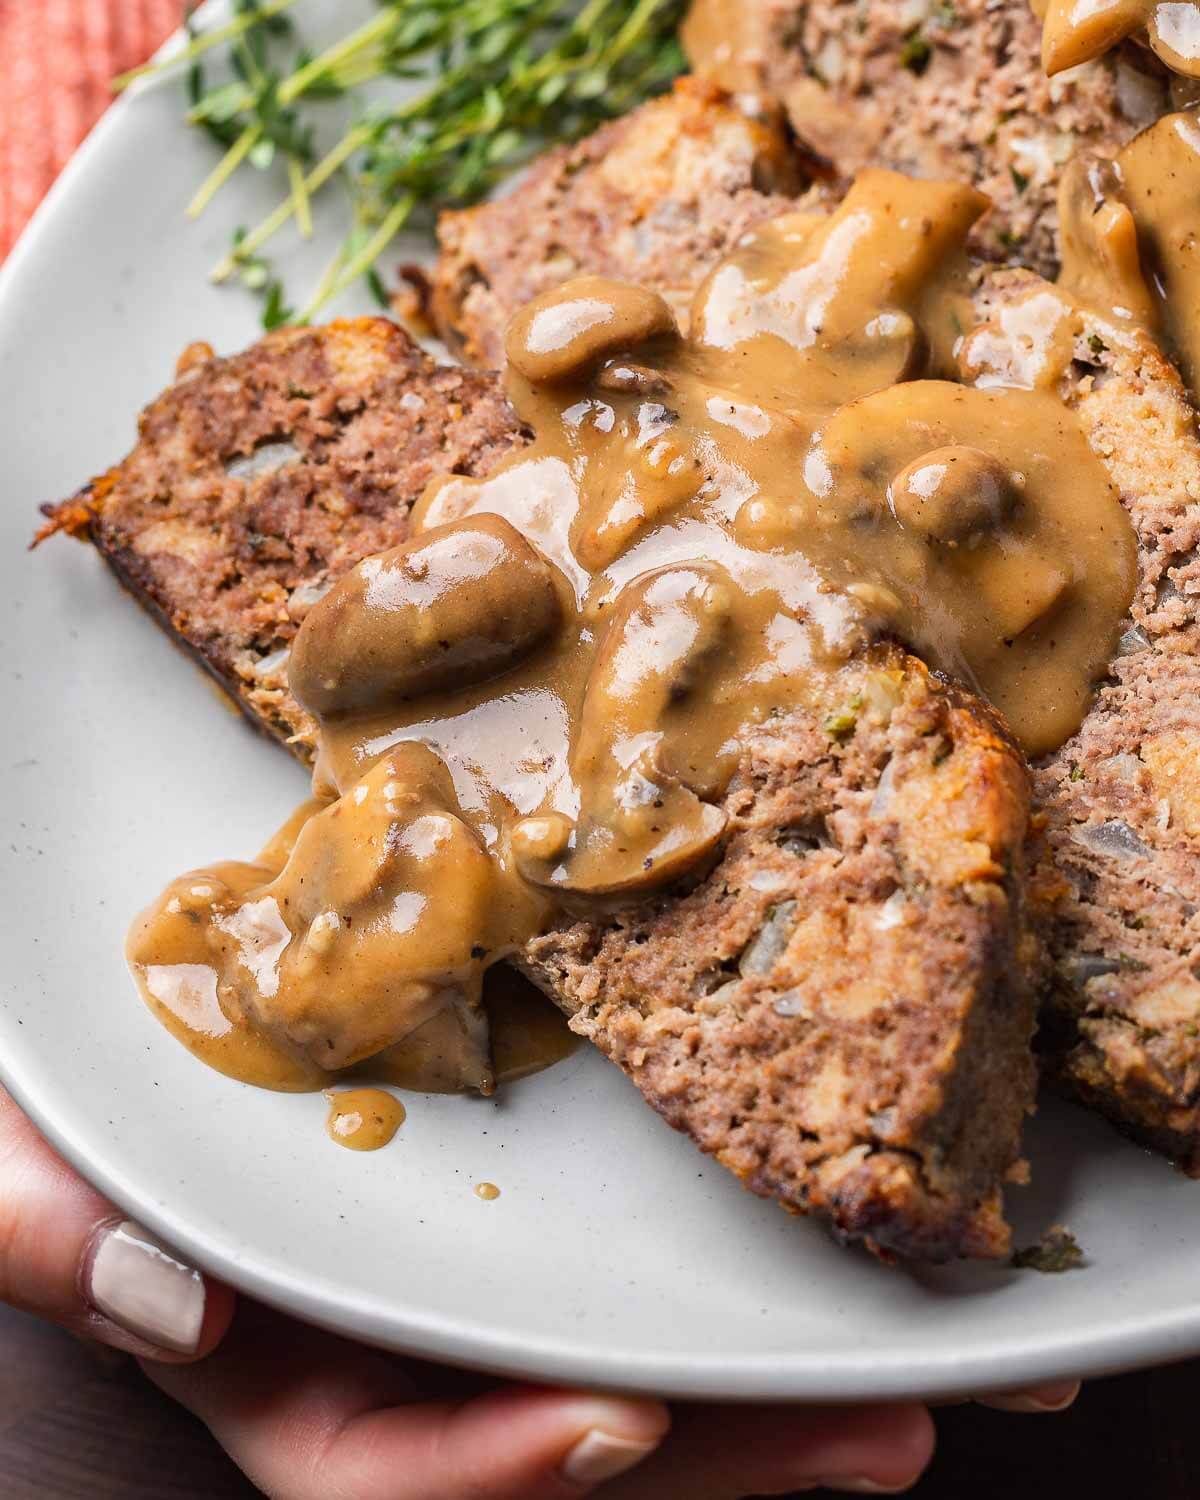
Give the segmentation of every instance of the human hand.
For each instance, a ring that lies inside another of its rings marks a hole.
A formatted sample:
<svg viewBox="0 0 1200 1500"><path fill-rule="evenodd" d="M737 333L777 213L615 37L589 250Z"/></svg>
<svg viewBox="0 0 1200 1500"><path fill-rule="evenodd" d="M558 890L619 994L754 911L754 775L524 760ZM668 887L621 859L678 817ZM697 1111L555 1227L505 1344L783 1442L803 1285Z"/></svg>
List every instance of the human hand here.
<svg viewBox="0 0 1200 1500"><path fill-rule="evenodd" d="M213 1356L191 1367L146 1367L152 1379L201 1418L231 1456L267 1495L282 1500L571 1500L590 1493L606 1500L738 1500L747 1495L782 1495L822 1486L849 1493L898 1493L914 1484L932 1456L935 1430L926 1407L914 1403L867 1407L821 1407L676 1404L517 1385L384 1356L244 1303L226 1340ZM1048 1410L1073 1398L1073 1388L1041 1392L1042 1404L1017 1408Z"/></svg>
<svg viewBox="0 0 1200 1500"><path fill-rule="evenodd" d="M74 1334L144 1358L175 1362L203 1357L217 1346L229 1326L235 1303L231 1290L181 1263L89 1186L50 1147L0 1087L0 1301L55 1322Z"/></svg>
<svg viewBox="0 0 1200 1500"><path fill-rule="evenodd" d="M236 1309L229 1289L179 1263L72 1173L0 1090L0 1299L50 1318L74 1332L138 1355L149 1378L198 1415L253 1481L276 1500L572 1500L589 1493L611 1500L734 1500L819 1487L858 1493L898 1492L914 1482L932 1455L934 1433L927 1409L916 1403L857 1408L664 1405L656 1401L513 1384L375 1353L244 1301ZM1020 1410L1052 1410L1070 1403L1075 1387L995 1400Z"/></svg>

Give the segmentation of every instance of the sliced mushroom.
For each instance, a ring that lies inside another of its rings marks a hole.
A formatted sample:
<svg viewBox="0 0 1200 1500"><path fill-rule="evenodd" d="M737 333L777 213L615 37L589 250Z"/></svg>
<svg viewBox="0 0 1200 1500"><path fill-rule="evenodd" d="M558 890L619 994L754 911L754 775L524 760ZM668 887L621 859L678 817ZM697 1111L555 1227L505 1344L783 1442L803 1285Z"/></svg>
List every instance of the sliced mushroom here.
<svg viewBox="0 0 1200 1500"><path fill-rule="evenodd" d="M380 760L351 791L305 824L281 873L256 894L255 913L260 913L253 934L257 969L270 965L271 984L239 985L248 1009L260 1025L298 1047L325 1068L344 1067L400 1041L450 1005L458 1005L480 970L472 952L481 944L497 946L504 922L494 867L477 834L462 820L448 771L435 754L422 743L404 743ZM248 935L239 928L240 968L245 970ZM248 906L237 914L244 928Z"/></svg>
<svg viewBox="0 0 1200 1500"><path fill-rule="evenodd" d="M289 682L298 701L315 715L332 716L360 711L438 689L478 682L506 670L550 636L560 625L561 609L552 568L506 520L486 513L430 530L401 547L363 561L309 611L294 641Z"/></svg>
<svg viewBox="0 0 1200 1500"><path fill-rule="evenodd" d="M565 849L556 847L548 855L535 847L543 819L525 820L534 824L531 841L513 840L519 869L531 881L561 889L600 894L624 893L662 884L680 876L711 850L723 833L726 819L721 809L703 800L679 774L680 746L692 743L698 716L711 712L704 694L692 696L730 627L733 605L729 575L712 563L666 568L637 581L620 598L588 679L572 767L580 790L580 815Z"/></svg>
<svg viewBox="0 0 1200 1500"><path fill-rule="evenodd" d="M1068 574L1051 559L1028 552L998 551L976 577L981 611L985 611L996 639L1003 642L1011 642L1032 626L1048 617L1067 596L1070 585Z"/></svg>
<svg viewBox="0 0 1200 1500"><path fill-rule="evenodd" d="M911 462L893 478L887 492L888 505L900 526L917 531L932 542L956 542L1000 525L1014 508L1019 494L1011 473L996 459L974 447L953 445L936 449Z"/></svg>
<svg viewBox="0 0 1200 1500"><path fill-rule="evenodd" d="M614 360L605 365L596 379L596 385L600 388L609 391L646 397L659 397L667 394L671 389L671 380L662 372L647 366L622 360Z"/></svg>
<svg viewBox="0 0 1200 1500"><path fill-rule="evenodd" d="M1073 0L1040 0L1033 6L1044 18L1042 57L1044 70L1051 76L1084 63L1100 55L1146 24L1149 0L1102 0L1099 4L1079 5Z"/></svg>
<svg viewBox="0 0 1200 1500"><path fill-rule="evenodd" d="M1152 331L1159 319L1142 268L1136 221L1128 206L1121 201L1122 185L1120 171L1114 162L1080 153L1064 167L1057 194L1063 265L1058 284L1089 306L1112 307L1117 316L1127 317ZM1103 339L1094 351L1102 354Z"/></svg>
<svg viewBox="0 0 1200 1500"><path fill-rule="evenodd" d="M535 299L513 317L506 336L506 351L509 365L532 384L558 384L586 378L596 367L616 354L636 349L650 340L678 333L673 315L663 297L646 289L594 275L577 278Z"/></svg>

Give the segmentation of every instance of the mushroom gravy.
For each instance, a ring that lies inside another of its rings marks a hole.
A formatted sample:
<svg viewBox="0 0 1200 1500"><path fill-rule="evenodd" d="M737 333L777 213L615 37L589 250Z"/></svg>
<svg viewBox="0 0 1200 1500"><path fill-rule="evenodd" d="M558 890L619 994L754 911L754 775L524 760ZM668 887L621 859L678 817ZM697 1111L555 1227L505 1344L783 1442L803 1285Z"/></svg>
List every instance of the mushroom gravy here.
<svg viewBox="0 0 1200 1500"><path fill-rule="evenodd" d="M1061 282L1084 297L1098 298L1092 281L1099 275L1098 296L1113 298L1124 313L1163 340L1174 354L1194 395L1200 380L1200 117L1195 110L1169 114L1131 140L1114 160L1074 161L1063 181L1064 264Z"/></svg>
<svg viewBox="0 0 1200 1500"><path fill-rule="evenodd" d="M1033 8L1043 22L1042 63L1047 74L1052 76L1094 59L1127 38L1142 37L1168 68L1185 75L1200 77L1200 4L1193 0L1032 0Z"/></svg>
<svg viewBox="0 0 1200 1500"><path fill-rule="evenodd" d="M405 545L362 562L311 609L292 646L290 685L320 726L314 797L252 865L223 865L176 880L133 928L128 957L151 1008L204 1060L268 1088L312 1089L351 1069L411 1087L491 1091L504 1046L489 1034L484 973L570 913L638 899L704 864L723 838L722 801L749 726L828 699L840 669L877 636L893 636L996 703L1030 754L1054 748L1074 731L1113 652L1135 585L1134 534L1104 471L1054 387L1070 358L1071 296L1042 287L1014 312L1029 324L1020 360L973 316L965 238L988 201L971 188L867 170L830 217L794 213L753 230L698 290L686 338L656 293L587 277L538 298L508 330L509 397L535 439L485 480L448 478L421 498ZM549 1031L528 1052L557 1050Z"/></svg>
<svg viewBox="0 0 1200 1500"><path fill-rule="evenodd" d="M390 1143L407 1116L404 1105L391 1094L378 1088L354 1088L345 1090L326 1090L325 1095L329 1108L325 1131L333 1142L347 1149L358 1151L374 1151Z"/></svg>

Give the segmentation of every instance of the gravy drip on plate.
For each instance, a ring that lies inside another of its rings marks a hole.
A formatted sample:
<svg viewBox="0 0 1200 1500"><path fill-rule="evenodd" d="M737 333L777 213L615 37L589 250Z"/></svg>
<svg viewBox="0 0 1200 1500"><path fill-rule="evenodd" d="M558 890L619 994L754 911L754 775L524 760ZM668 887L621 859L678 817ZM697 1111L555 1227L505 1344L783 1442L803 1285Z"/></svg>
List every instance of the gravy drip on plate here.
<svg viewBox="0 0 1200 1500"><path fill-rule="evenodd" d="M329 1107L325 1132L336 1144L355 1151L375 1151L390 1143L406 1116L405 1106L391 1094L378 1088L366 1087L344 1090L326 1090Z"/></svg>
<svg viewBox="0 0 1200 1500"><path fill-rule="evenodd" d="M321 729L312 803L254 866L223 866L177 881L133 930L129 957L151 1004L208 1062L256 1082L293 1089L361 1065L414 1086L490 1090L494 1079L481 983L487 969L569 914L636 900L713 858L726 827L721 802L749 731L769 717L827 702L839 670L874 637L892 635L996 702L1030 753L1055 747L1077 727L1112 651L1135 584L1130 523L1071 415L1052 389L963 384L958 359L971 316L965 238L988 201L970 188L867 171L831 216L792 214L754 230L700 287L686 339L656 293L586 277L539 298L513 320L508 336L510 398L535 440L484 481L452 477L422 497L407 544L361 563L310 611L292 648L290 686Z"/></svg>

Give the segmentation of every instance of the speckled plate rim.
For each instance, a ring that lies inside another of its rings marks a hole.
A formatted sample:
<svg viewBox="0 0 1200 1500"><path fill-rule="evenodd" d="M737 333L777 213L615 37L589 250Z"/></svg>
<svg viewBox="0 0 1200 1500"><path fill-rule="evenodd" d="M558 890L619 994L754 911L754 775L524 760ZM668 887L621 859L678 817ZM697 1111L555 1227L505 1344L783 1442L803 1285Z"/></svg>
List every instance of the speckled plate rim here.
<svg viewBox="0 0 1200 1500"><path fill-rule="evenodd" d="M685 1365L646 1349L582 1355L567 1340L525 1339L518 1344L465 1323L406 1312L400 1317L388 1302L348 1296L335 1281L292 1277L285 1266L196 1232L184 1212L173 1212L131 1183L116 1162L103 1158L62 1125L52 1100L31 1089L0 1060L0 1080L56 1149L100 1192L212 1275L261 1302L324 1329L376 1346L504 1376L685 1399L862 1403L916 1397L927 1399L1022 1388L1038 1383L1111 1374L1188 1359L1200 1352L1200 1307L1186 1317L1176 1312L1126 1318L1097 1331L1039 1341L1028 1336L1010 1346L931 1355L917 1365L907 1354L891 1360L825 1352L819 1356L689 1357Z"/></svg>

